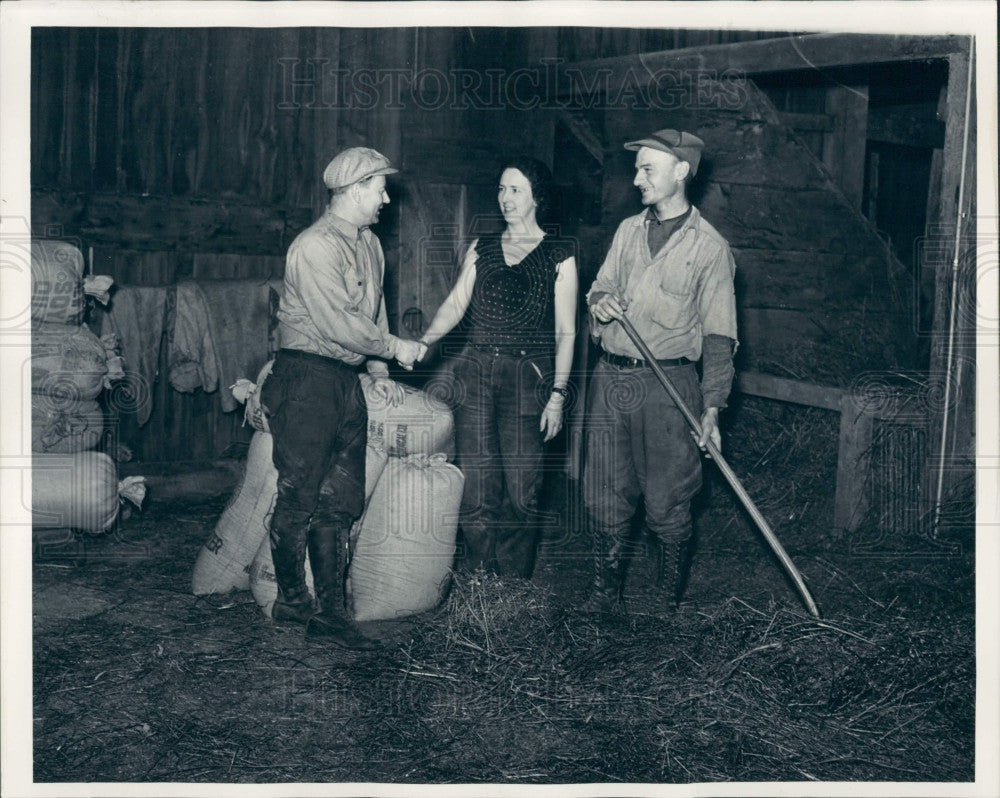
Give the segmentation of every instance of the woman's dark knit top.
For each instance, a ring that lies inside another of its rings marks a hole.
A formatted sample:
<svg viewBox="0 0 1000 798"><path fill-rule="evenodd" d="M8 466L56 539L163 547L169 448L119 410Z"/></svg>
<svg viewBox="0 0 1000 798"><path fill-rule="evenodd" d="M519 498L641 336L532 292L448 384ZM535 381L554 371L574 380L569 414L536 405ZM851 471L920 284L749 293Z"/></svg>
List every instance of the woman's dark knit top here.
<svg viewBox="0 0 1000 798"><path fill-rule="evenodd" d="M512 266L505 262L499 234L479 237L476 247L476 279L467 316L469 342L477 348L511 350L516 354L522 352L552 352L555 345L554 285L557 274L557 265L568 257L564 242L554 242L547 236L520 262Z"/></svg>

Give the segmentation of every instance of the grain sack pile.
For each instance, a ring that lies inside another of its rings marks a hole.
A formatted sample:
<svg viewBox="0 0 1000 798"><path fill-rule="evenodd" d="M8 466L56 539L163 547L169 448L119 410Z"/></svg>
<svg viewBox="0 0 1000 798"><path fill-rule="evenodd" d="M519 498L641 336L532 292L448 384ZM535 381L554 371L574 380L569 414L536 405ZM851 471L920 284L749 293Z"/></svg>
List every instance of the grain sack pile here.
<svg viewBox="0 0 1000 798"><path fill-rule="evenodd" d="M365 484L366 512L352 530L352 540L360 541L366 518L372 514L371 529L364 540L399 539L433 544L423 564L435 566L426 578L411 574L402 580L418 584L419 601L410 600L414 588L399 588L406 597L394 596L381 618L427 609L428 595L439 596L454 553L455 520L444 520L444 534L430 534L426 514L444 503L435 497L426 510L411 506L391 512L381 505L419 487L399 484L399 464L410 463L403 473L414 471L413 454L422 457L423 471L449 469L448 484L459 483L454 499L455 519L461 491L461 474L446 462L453 449L453 422L449 408L418 390L406 387L404 404L393 408L371 391L371 378L361 375L369 414ZM246 404L245 419L255 430L241 483L198 556L192 577L192 591L197 595L250 589L265 614L269 616L277 593L268 533L277 489L277 472L272 463L272 439L259 401L260 389L272 368L270 361L262 368L255 383L243 378L233 386L233 396ZM394 583L400 575L400 563L389 565L390 555L377 559L366 543L367 569L360 582L366 602L374 579ZM438 543L449 538L451 549L441 574L442 551ZM421 486L440 490L441 478ZM313 579L307 562L306 577L311 589ZM390 569L383 575L380 570L384 563ZM391 518L396 527L386 531ZM394 475L384 480L383 471Z"/></svg>
<svg viewBox="0 0 1000 798"><path fill-rule="evenodd" d="M32 352L31 358L33 483L32 502L34 529L74 528L96 533L108 529L117 516L119 502L126 499L140 505L145 492L143 477L131 477L119 483L114 462L106 455L93 451L101 442L104 425L103 412L97 400L102 391L124 375L122 359L117 355L114 336L97 337L83 323L85 294L106 304L113 279L107 276L83 277L83 258L77 247L57 241L36 241L32 243L31 296Z"/></svg>

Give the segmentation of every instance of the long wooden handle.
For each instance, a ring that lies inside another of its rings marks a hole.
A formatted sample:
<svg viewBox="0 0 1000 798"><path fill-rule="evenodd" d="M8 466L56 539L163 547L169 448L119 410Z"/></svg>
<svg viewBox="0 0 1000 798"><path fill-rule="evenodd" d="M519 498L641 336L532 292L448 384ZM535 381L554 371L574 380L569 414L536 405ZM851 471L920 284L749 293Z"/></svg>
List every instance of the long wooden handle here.
<svg viewBox="0 0 1000 798"><path fill-rule="evenodd" d="M816 618L820 617L819 611L799 571L764 517L756 506L739 480L714 443L709 439L706 447L713 460L722 472L763 535L772 550L778 558L791 578L811 615ZM619 321L624 329L697 436L701 437L702 431L700 421L694 415L656 360L646 344L628 319L623 315Z"/></svg>

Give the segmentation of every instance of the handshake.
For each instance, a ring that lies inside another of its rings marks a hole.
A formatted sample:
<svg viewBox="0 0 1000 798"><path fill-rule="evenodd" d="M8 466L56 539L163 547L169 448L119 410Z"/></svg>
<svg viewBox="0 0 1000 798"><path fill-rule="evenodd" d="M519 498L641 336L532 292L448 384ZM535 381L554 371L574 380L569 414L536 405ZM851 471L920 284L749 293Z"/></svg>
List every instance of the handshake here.
<svg viewBox="0 0 1000 798"><path fill-rule="evenodd" d="M406 340L397 338L395 355L397 363L403 368L407 370L412 370L414 363L423 359L429 347L421 341Z"/></svg>

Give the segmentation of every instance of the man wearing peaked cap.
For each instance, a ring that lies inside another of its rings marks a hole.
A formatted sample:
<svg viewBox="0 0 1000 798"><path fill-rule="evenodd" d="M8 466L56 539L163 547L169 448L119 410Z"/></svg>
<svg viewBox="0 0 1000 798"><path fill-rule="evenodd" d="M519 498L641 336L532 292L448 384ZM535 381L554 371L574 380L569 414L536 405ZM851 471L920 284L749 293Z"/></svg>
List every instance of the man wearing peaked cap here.
<svg viewBox="0 0 1000 798"><path fill-rule="evenodd" d="M735 264L728 244L687 199L687 185L699 168L705 143L690 132L664 129L623 145L636 153L634 185L639 189L644 211L621 222L605 260L587 296L593 335L603 350L589 389L584 499L596 546L596 575L588 610L605 611L619 607L631 522L640 498L644 498L647 526L657 537L661 547L661 566L674 602L679 602L684 580L685 556L692 533L690 502L701 486L700 452L709 440L721 445L717 416L726 403L734 374L732 360L737 338L734 281ZM626 314L694 414L700 414L702 437L695 443L683 416L618 321ZM696 365L700 359L703 370L699 381ZM620 401L626 393L636 401Z"/></svg>
<svg viewBox="0 0 1000 798"><path fill-rule="evenodd" d="M689 173L692 178L697 172L704 146L702 139L690 133L667 129L653 132L648 137L624 144L626 150L637 151L644 147L662 151L673 155L680 161L686 162L689 166Z"/></svg>
<svg viewBox="0 0 1000 798"><path fill-rule="evenodd" d="M392 358L409 370L420 352L420 343L395 337L388 329L382 284L385 264L382 248L370 226L377 222L381 208L390 201L386 189L386 175L398 172L385 157L373 149L358 147L341 151L324 170L323 179L331 194L325 213L294 240L287 252L283 293L277 314L280 351L260 395L273 437L273 460L278 472L278 490L270 527L270 541L278 592L272 613L275 621L305 623L308 637L321 637L345 648L370 648L376 645L352 624L345 606L346 543L352 523L363 513L367 408L357 373L363 363L373 378L374 390L393 405L403 401L402 387L390 379L386 361ZM316 610L305 581L304 562L308 550L316 593Z"/></svg>
<svg viewBox="0 0 1000 798"><path fill-rule="evenodd" d="M373 149L364 147L356 147L347 149L340 153L328 164L323 174L324 185L331 190L341 190L353 184L379 176L389 175L398 173L385 156Z"/></svg>

